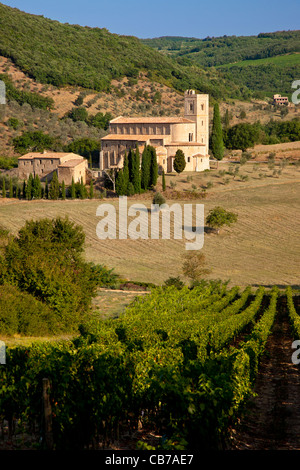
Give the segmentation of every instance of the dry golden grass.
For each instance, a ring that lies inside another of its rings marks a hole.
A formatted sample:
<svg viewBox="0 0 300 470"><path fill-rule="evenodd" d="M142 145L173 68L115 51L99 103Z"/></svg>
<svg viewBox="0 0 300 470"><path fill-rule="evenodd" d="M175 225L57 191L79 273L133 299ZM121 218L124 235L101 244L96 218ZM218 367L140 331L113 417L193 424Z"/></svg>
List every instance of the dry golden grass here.
<svg viewBox="0 0 300 470"><path fill-rule="evenodd" d="M172 180L177 180L176 190L191 189L192 183L199 187L209 180L213 181L213 187L206 191L207 198L188 202L204 204L205 217L211 208L219 205L238 214L238 222L232 227L223 229L219 235L205 233L203 252L205 254L207 266L212 270L208 278L227 280L233 285L299 285L300 246L299 237L300 170L295 167L284 168L280 177L272 177L272 170L262 163L260 172L253 171L253 163L248 163L241 167L240 173L248 174L249 179L243 182L230 176L228 185L223 183L224 177L219 175L220 169L228 168L228 164L222 163L217 170L210 171L207 175L202 174L167 176L167 184ZM181 275L186 239L174 240L171 233L171 240L118 240L99 240L95 230L100 218L96 216L97 207L106 201L114 204L118 213L118 200L30 201L17 201L6 199L0 203L0 225L14 233L23 226L26 220L33 218L64 216L83 226L86 234L86 259L113 268L123 277L131 280L158 283L163 283L168 277ZM150 208L151 194L139 197L128 198L128 207L134 203L143 204ZM187 182L187 176L193 176L192 181ZM270 176L258 177L259 172ZM170 205L175 201L167 200Z"/></svg>

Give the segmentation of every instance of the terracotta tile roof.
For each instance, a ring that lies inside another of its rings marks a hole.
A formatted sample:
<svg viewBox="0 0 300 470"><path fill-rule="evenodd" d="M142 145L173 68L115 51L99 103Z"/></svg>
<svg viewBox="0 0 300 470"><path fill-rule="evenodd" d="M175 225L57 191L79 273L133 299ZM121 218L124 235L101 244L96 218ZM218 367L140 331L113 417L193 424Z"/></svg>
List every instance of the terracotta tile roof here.
<svg viewBox="0 0 300 470"><path fill-rule="evenodd" d="M30 152L18 158L19 159L35 159L33 158L42 159L48 158L51 159L59 159L67 156L79 158L80 156L73 153L59 152L44 152L46 153L40 152Z"/></svg>
<svg viewBox="0 0 300 470"><path fill-rule="evenodd" d="M68 160L58 165L58 168L69 167L74 167L80 164L85 160L84 158L80 159L76 158L78 159L74 159Z"/></svg>
<svg viewBox="0 0 300 470"><path fill-rule="evenodd" d="M168 124L183 123L193 123L194 121L181 117L166 117L168 116L162 117L126 117L120 116L110 121L110 123L125 123L123 124L130 123L146 123L144 124L153 123L159 123L157 124L164 123Z"/></svg>
<svg viewBox="0 0 300 470"><path fill-rule="evenodd" d="M118 140L123 141L121 140L136 141L157 140L165 139L169 135L153 135L155 134L147 135L142 135L118 134L110 134L100 139L103 140Z"/></svg>
<svg viewBox="0 0 300 470"><path fill-rule="evenodd" d="M167 143L165 144L166 148L168 146L205 146L205 144L203 143L195 142L191 142L187 141L185 142L175 142Z"/></svg>

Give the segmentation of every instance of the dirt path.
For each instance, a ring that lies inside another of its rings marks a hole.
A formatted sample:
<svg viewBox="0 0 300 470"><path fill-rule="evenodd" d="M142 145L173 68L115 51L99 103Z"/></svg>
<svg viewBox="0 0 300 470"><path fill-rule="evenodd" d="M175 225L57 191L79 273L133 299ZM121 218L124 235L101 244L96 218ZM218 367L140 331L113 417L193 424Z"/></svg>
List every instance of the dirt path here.
<svg viewBox="0 0 300 470"><path fill-rule="evenodd" d="M292 345L293 340L286 314L286 305L282 301L272 333L268 341L266 354L262 360L255 388L256 397L250 400L244 417L238 427L234 430L231 448L233 450L300 450L300 371L299 366L293 365L291 357L293 352Z"/></svg>

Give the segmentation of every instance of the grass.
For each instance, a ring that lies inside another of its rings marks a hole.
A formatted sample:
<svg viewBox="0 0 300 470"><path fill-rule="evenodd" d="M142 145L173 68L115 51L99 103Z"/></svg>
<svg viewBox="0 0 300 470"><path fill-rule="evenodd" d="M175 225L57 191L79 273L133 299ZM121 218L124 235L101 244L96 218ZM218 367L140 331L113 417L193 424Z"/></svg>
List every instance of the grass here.
<svg viewBox="0 0 300 470"><path fill-rule="evenodd" d="M212 181L214 186L206 191L207 195L206 199L193 200L188 203L204 204L205 217L211 208L219 205L238 214L238 221L235 226L223 229L219 235L205 233L203 250L208 267L212 270L208 278L227 280L233 285L249 285L264 284L295 285L299 283L299 219L296 215L299 211L299 187L300 173L298 168L289 166L283 169L281 175L277 177L272 176L274 170L262 163L257 170L254 163L249 163L240 167L240 173L248 176L248 181L242 181L239 177L227 176L220 176L220 169L228 170L229 164L224 164L206 174L195 174L187 181L187 175L171 176L167 174L167 186L171 180L177 181L176 189L183 191L194 185L198 188ZM174 240L171 233L171 240L131 240L108 239L102 240L97 238L96 227L101 218L96 216L97 207L104 202L109 202L114 205L118 214L118 200L30 201L17 201L7 199L0 204L0 220L3 227L15 233L23 226L26 220L33 218L64 216L83 226L86 234L86 248L85 255L88 260L107 265L123 277L132 280L161 284L169 277L182 276L181 270L184 256L186 239ZM151 196L128 198L128 208L132 203L143 204L150 208ZM176 201L166 200L170 204ZM229 181L223 184L226 177ZM184 204L184 200L178 202Z"/></svg>
<svg viewBox="0 0 300 470"><path fill-rule="evenodd" d="M250 66L274 64L282 67L287 66L292 66L300 64L300 53L293 53L284 55L271 57L267 58L251 60L247 60L225 64L218 66L218 68L227 68L233 66L240 66L238 67Z"/></svg>

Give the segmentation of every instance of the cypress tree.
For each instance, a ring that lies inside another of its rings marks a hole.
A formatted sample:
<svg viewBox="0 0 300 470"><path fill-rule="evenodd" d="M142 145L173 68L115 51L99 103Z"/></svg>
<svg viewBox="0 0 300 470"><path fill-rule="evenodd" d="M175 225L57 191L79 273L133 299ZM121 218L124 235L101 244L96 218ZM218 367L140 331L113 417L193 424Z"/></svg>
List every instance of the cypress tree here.
<svg viewBox="0 0 300 470"><path fill-rule="evenodd" d="M48 199L49 199L49 191L48 180L46 177L45 186L45 198Z"/></svg>
<svg viewBox="0 0 300 470"><path fill-rule="evenodd" d="M163 168L162 175L162 190L165 191L166 191L166 187L165 174L164 170Z"/></svg>
<svg viewBox="0 0 300 470"><path fill-rule="evenodd" d="M53 200L57 200L59 197L59 186L58 177L56 171L53 174L53 175L49 188L49 198Z"/></svg>
<svg viewBox="0 0 300 470"><path fill-rule="evenodd" d="M116 179L115 187L116 193L118 196L122 196L127 194L127 190L128 182L126 186L125 183L124 176L124 172L121 168L118 172Z"/></svg>
<svg viewBox="0 0 300 470"><path fill-rule="evenodd" d="M126 192L129 182L129 166L128 157L126 151L125 152L124 156L123 169L123 174L124 184L124 188L126 188Z"/></svg>
<svg viewBox="0 0 300 470"><path fill-rule="evenodd" d="M40 199L42 194L41 185L40 179L38 175L36 175L33 180L32 189L32 197L36 199Z"/></svg>
<svg viewBox="0 0 300 470"><path fill-rule="evenodd" d="M141 191L141 183L140 164L140 155L138 146L136 146L136 150L133 155L133 161L134 165L133 172L133 183L135 191L135 193L139 194Z"/></svg>
<svg viewBox="0 0 300 470"><path fill-rule="evenodd" d="M72 176L71 191L71 198L74 199L76 198L76 189L74 181L74 179Z"/></svg>
<svg viewBox="0 0 300 470"><path fill-rule="evenodd" d="M13 198L14 194L12 193L14 193L13 188L12 178L10 178L9 183L9 198Z"/></svg>
<svg viewBox="0 0 300 470"><path fill-rule="evenodd" d="M66 189L64 179L62 182L61 192L61 196L64 201L66 198Z"/></svg>
<svg viewBox="0 0 300 470"><path fill-rule="evenodd" d="M23 183L22 194L23 199L27 198L26 197L26 182L24 179Z"/></svg>
<svg viewBox="0 0 300 470"><path fill-rule="evenodd" d="M94 198L94 188L93 181L92 179L90 183L89 194L89 198L92 199Z"/></svg>
<svg viewBox="0 0 300 470"><path fill-rule="evenodd" d="M31 173L30 173L26 186L25 196L27 200L31 200L33 195L33 177Z"/></svg>
<svg viewBox="0 0 300 470"><path fill-rule="evenodd" d="M181 173L185 168L186 164L185 160L185 156L182 150L180 149L179 148L176 152L173 165L176 172L177 173Z"/></svg>
<svg viewBox="0 0 300 470"><path fill-rule="evenodd" d="M80 187L79 191L80 197L80 199L84 199L86 195L85 188L85 186L83 182L83 178L81 176Z"/></svg>
<svg viewBox="0 0 300 470"><path fill-rule="evenodd" d="M213 122L212 126L211 143L211 150L214 157L218 160L222 160L222 159L224 155L224 147L223 136L219 107L218 103L215 103L214 108Z"/></svg>
<svg viewBox="0 0 300 470"><path fill-rule="evenodd" d="M149 189L150 173L150 153L148 149L147 145L145 145L142 155L141 170L141 188L145 190Z"/></svg>
<svg viewBox="0 0 300 470"><path fill-rule="evenodd" d="M149 185L150 189L152 186L152 188L156 186L158 177L158 168L156 151L154 147L153 146L149 146L148 149L149 149L150 157L150 170Z"/></svg>
<svg viewBox="0 0 300 470"><path fill-rule="evenodd" d="M128 165L129 177L129 181L133 183L134 177L135 160L135 156L133 150L131 149L129 149L128 158Z"/></svg>

